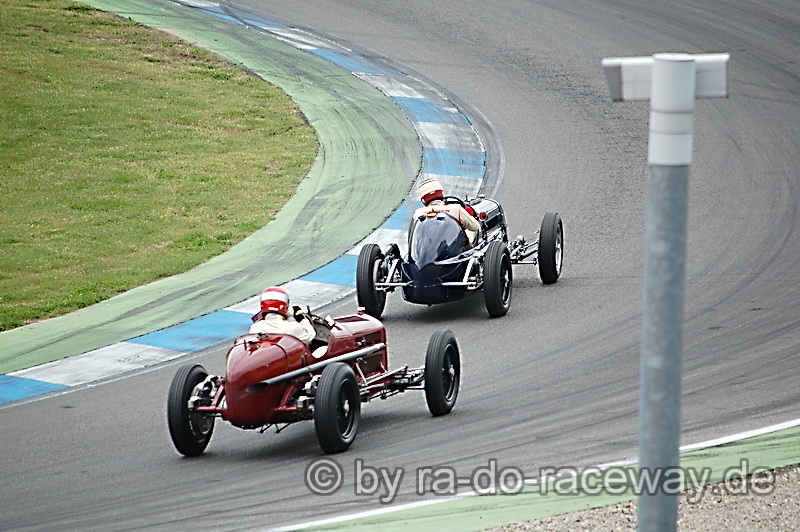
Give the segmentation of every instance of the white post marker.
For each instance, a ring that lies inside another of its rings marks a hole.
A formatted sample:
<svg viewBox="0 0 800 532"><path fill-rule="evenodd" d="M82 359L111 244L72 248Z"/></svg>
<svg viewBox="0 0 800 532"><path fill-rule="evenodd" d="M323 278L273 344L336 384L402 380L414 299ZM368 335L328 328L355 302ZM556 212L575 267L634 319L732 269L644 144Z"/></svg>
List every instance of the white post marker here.
<svg viewBox="0 0 800 532"><path fill-rule="evenodd" d="M692 154L694 98L728 97L728 54L703 54L699 55L660 53L651 57L607 58L602 61L612 99L617 101L650 99L651 103L648 160L648 189L645 245L644 288L640 405L640 476L651 489L638 495L638 531L643 532L665 532L677 530L678 493L681 486L679 461L681 373L686 242L686 227L689 166ZM655 481L650 485L644 475Z"/></svg>

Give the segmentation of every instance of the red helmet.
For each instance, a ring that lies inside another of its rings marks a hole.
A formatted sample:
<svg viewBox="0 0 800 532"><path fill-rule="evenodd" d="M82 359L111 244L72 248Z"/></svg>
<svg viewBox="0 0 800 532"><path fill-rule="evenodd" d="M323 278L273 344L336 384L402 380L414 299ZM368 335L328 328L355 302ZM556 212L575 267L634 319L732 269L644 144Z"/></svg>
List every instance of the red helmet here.
<svg viewBox="0 0 800 532"><path fill-rule="evenodd" d="M418 185L417 192L419 200L426 206L432 201L438 199L442 199L444 196L444 191L441 184L438 180L430 178L423 181Z"/></svg>
<svg viewBox="0 0 800 532"><path fill-rule="evenodd" d="M275 312L287 317L289 306L289 295L287 291L279 287L267 287L261 294L261 310L264 312Z"/></svg>

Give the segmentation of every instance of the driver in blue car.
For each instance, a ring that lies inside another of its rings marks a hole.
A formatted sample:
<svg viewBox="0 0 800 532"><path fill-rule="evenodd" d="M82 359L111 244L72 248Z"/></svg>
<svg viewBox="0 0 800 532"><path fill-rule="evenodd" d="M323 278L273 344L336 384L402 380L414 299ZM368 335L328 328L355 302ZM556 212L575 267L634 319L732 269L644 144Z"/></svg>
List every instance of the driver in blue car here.
<svg viewBox="0 0 800 532"><path fill-rule="evenodd" d="M444 198L445 196L443 187L438 180L431 178L423 181L418 185L417 192L419 200L423 203L424 207L417 209L414 216L415 219L421 216L426 216L430 213L446 213L459 222L468 237L470 244L474 244L476 236L480 230L480 225L473 213L471 213L459 203L445 203Z"/></svg>
<svg viewBox="0 0 800 532"><path fill-rule="evenodd" d="M261 293L260 302L261 310L254 319L259 318L250 327L250 334L288 334L296 337L308 345L316 337L316 331L308 317L304 315L299 307L294 307L294 319L288 320L290 304L289 295L287 291L279 287L268 287Z"/></svg>

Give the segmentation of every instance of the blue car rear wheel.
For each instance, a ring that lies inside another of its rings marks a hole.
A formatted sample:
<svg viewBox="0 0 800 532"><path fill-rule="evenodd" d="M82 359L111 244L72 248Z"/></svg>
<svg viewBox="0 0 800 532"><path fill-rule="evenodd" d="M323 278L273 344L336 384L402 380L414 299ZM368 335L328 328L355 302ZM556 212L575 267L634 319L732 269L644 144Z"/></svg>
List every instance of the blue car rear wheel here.
<svg viewBox="0 0 800 532"><path fill-rule="evenodd" d="M366 245L360 250L357 266L356 278L357 298L359 307L363 307L367 313L376 318L380 318L384 310L387 296L386 291L375 288L376 283L385 281L385 275L382 270L384 256L377 244L371 243Z"/></svg>

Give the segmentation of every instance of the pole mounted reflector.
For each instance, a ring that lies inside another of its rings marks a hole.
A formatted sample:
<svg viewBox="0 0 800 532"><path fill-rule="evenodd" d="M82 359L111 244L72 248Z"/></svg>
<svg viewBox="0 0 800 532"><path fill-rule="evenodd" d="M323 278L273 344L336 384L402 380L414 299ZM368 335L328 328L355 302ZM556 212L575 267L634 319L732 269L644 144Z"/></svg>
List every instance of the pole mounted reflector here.
<svg viewBox="0 0 800 532"><path fill-rule="evenodd" d="M650 130L648 162L655 165L674 166L688 165L691 161L693 138L693 114L695 98L728 97L728 53L710 54L660 53L651 57L605 58L602 62L613 101L651 100Z"/></svg>
<svg viewBox="0 0 800 532"><path fill-rule="evenodd" d="M653 57L631 57L629 58L603 58L602 63L611 95L612 101L645 100L650 100L651 77Z"/></svg>
<svg viewBox="0 0 800 532"><path fill-rule="evenodd" d="M643 56L645 57L607 58L601 60L613 101L644 100L649 100L651 96L652 69L655 56ZM691 54L695 61L697 74L696 75L695 94L696 98L707 98L728 97L728 66L730 55L726 53L716 53L712 54ZM683 56L688 54L655 54L662 56Z"/></svg>
<svg viewBox="0 0 800 532"><path fill-rule="evenodd" d="M730 56L728 53L719 53L715 54L702 54L694 55L696 66L696 98L725 98L729 97L728 86L728 67Z"/></svg>

